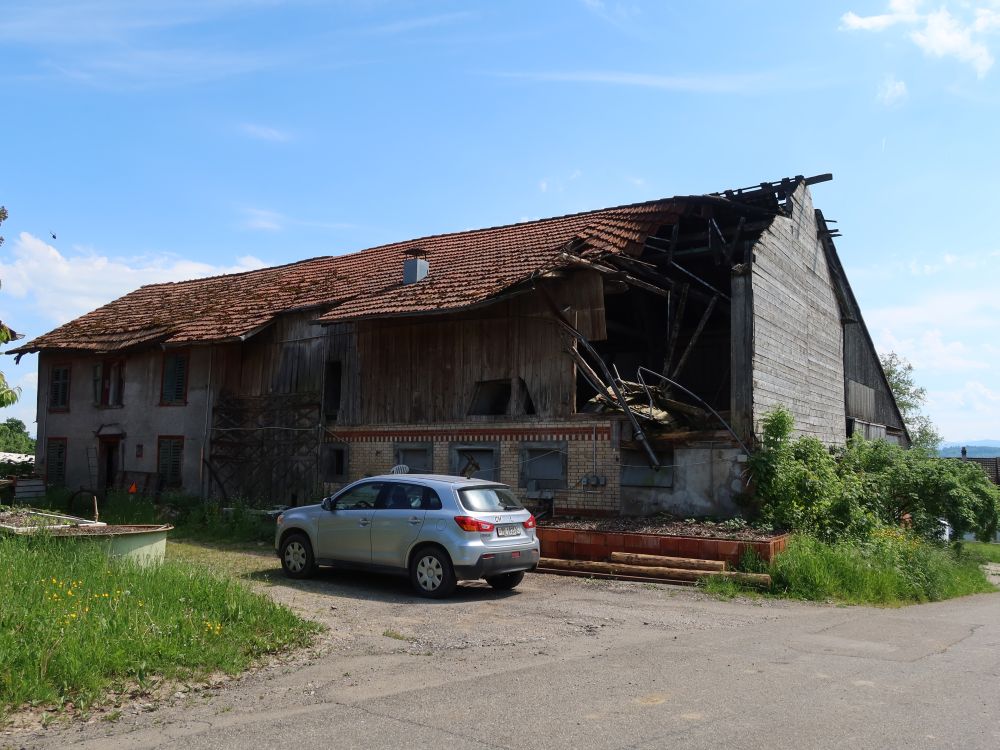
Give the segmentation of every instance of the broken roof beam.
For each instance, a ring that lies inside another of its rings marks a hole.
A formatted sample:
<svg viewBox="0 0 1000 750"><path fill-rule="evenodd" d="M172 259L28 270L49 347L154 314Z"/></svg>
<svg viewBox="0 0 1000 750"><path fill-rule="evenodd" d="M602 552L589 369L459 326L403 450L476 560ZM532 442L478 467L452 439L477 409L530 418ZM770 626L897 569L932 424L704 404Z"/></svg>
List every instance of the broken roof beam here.
<svg viewBox="0 0 1000 750"><path fill-rule="evenodd" d="M560 257L572 264L590 268L601 273L621 280L630 285L650 292L659 296L668 297L669 291L643 280L638 279L619 269L594 262L565 253L561 253ZM674 281L664 278L672 286Z"/></svg>
<svg viewBox="0 0 1000 750"><path fill-rule="evenodd" d="M711 300L699 321L682 355L670 376L672 379L676 379L682 370L690 354L696 345L717 303L718 299L717 297Z"/></svg>
<svg viewBox="0 0 1000 750"><path fill-rule="evenodd" d="M538 284L537 288L551 311L557 323L582 345L598 364L603 374L604 378L608 381L617 401L622 407L632 427L635 438L640 442L645 450L649 464L654 469L659 469L662 464L648 441L640 425L636 416L629 407L617 383L600 354L596 351L584 335L571 324L549 292L543 284Z"/></svg>

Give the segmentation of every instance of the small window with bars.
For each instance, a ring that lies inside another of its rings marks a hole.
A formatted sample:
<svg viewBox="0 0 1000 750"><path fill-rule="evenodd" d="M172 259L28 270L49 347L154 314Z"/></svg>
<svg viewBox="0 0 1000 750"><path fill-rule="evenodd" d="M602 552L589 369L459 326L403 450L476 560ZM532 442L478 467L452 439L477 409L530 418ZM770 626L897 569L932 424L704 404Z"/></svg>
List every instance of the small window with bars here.
<svg viewBox="0 0 1000 750"><path fill-rule="evenodd" d="M158 438L158 482L160 489L179 488L182 484L182 473L184 438L179 436L164 436Z"/></svg>
<svg viewBox="0 0 1000 750"><path fill-rule="evenodd" d="M46 443L46 483L50 486L64 486L66 481L66 468L67 442L66 438L49 438Z"/></svg>
<svg viewBox="0 0 1000 750"><path fill-rule="evenodd" d="M161 405L182 405L186 404L189 363L188 353L171 353L164 355L161 394Z"/></svg>
<svg viewBox="0 0 1000 750"><path fill-rule="evenodd" d="M56 365L51 368L49 396L49 409L53 411L64 411L69 409L70 378L71 370L70 365Z"/></svg>

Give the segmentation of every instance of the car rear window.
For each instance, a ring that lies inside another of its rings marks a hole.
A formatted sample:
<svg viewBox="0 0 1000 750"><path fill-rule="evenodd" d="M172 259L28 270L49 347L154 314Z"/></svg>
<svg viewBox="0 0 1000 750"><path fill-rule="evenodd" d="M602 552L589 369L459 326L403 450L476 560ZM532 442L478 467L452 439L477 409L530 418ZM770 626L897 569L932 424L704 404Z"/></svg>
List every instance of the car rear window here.
<svg viewBox="0 0 1000 750"><path fill-rule="evenodd" d="M509 489L502 487L472 487L458 490L461 505L469 512L497 512L523 509L523 506Z"/></svg>

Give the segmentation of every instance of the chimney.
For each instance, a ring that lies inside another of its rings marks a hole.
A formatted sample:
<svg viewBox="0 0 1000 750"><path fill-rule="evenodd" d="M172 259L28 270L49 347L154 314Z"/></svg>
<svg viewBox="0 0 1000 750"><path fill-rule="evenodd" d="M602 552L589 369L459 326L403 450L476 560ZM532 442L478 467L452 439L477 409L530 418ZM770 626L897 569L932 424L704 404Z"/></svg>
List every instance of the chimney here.
<svg viewBox="0 0 1000 750"><path fill-rule="evenodd" d="M428 275L429 269L429 264L426 258L426 252L421 248L413 248L404 252L403 283L405 285L412 284L420 281Z"/></svg>

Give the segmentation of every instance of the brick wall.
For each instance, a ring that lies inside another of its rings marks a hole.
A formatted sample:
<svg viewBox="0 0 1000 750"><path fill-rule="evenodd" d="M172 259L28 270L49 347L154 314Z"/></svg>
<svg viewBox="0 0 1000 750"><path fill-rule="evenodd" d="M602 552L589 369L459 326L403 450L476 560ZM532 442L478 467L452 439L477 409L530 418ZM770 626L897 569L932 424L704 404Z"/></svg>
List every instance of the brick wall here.
<svg viewBox="0 0 1000 750"><path fill-rule="evenodd" d="M434 473L451 474L451 446L457 444L467 445L481 443L497 447L499 451L499 480L515 489L521 499L527 499L527 489L520 487L521 452L523 443L558 442L566 445L567 488L551 489L557 509L563 512L576 511L600 514L617 512L619 508L619 451L613 442L610 422L574 420L571 424L566 422L498 422L487 424L462 423L426 425L389 425L377 427L339 428L328 438L348 445L348 481L388 472L395 463L395 446L399 443L429 443L432 447ZM324 485L326 492L332 492L343 485L330 483ZM600 477L603 483L594 484L593 476Z"/></svg>
<svg viewBox="0 0 1000 750"><path fill-rule="evenodd" d="M843 339L840 314L823 248L817 237L817 228L810 194L805 186L800 186L793 196L794 206L791 218L777 217L755 245L752 279L754 347L753 362L753 415L755 427L759 434L761 420L774 406L783 405L794 414L797 434L814 436L829 445L842 444L846 437L843 355Z"/></svg>

